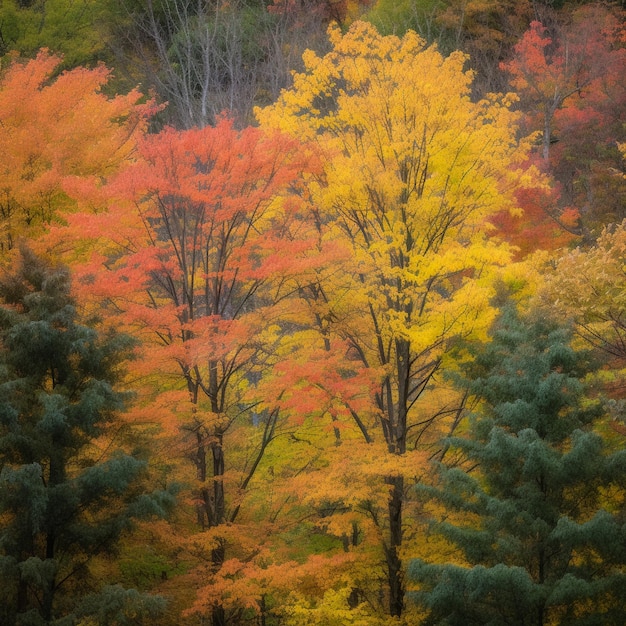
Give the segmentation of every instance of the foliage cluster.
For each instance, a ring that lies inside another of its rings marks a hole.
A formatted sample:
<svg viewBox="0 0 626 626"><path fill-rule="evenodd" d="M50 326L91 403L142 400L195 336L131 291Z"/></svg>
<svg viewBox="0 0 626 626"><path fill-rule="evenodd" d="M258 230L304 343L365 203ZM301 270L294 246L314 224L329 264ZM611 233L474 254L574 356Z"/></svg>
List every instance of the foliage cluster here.
<svg viewBox="0 0 626 626"><path fill-rule="evenodd" d="M623 15L618 6L493 2L235 0L9 1L0 4L0 42L7 53L0 78L0 144L4 153L0 206L0 622L10 624L193 624L336 625L624 623L625 562L624 311L626 54Z"/></svg>

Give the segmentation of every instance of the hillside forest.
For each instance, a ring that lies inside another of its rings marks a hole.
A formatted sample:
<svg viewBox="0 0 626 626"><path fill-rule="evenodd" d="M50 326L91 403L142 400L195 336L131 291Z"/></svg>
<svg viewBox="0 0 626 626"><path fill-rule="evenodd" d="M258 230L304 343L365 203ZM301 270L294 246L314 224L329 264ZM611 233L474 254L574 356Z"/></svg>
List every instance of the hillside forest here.
<svg viewBox="0 0 626 626"><path fill-rule="evenodd" d="M621 625L626 624L626 25L623 4L558 0L2 0L0 12L0 624L8 626L502 626Z"/></svg>

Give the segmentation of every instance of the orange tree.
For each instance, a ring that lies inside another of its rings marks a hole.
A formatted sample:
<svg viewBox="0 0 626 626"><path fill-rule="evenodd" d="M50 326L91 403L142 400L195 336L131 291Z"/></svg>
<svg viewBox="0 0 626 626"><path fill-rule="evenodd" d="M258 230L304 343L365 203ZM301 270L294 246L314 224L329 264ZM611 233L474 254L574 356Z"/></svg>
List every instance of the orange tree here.
<svg viewBox="0 0 626 626"><path fill-rule="evenodd" d="M438 403L437 377L456 338L481 335L492 318L491 298L494 269L509 258L506 248L488 237L490 217L503 208L514 209L511 178L523 151L515 141L516 119L506 98L494 97L475 103L470 100L471 73L464 71L465 56L457 52L446 58L411 32L401 38L381 36L370 26L357 21L343 37L335 27L329 30L333 50L322 58L311 52L304 54L305 72L294 76L294 87L284 92L276 104L256 112L262 127L274 127L315 142L323 156L324 174L310 181L309 190L316 208L321 241L332 242L346 252L316 289L307 292L320 351L335 351L344 361L336 379L316 376L313 364L291 388L300 398L308 380L315 392L324 387L343 409L327 404L326 415L336 428L349 422L365 444L378 453L368 460L368 480L386 493L386 502L378 498L348 498L349 491L359 492L354 472L343 493L380 540L383 570L369 571L369 580L384 579L385 612L394 617L403 615L405 590L403 567L406 523L404 512L410 485L419 468L406 469L403 460L414 450L421 450L439 429L450 426L443 416L455 414ZM357 405L353 385L363 384ZM306 349L310 351L314 336L309 335ZM352 601L359 602L359 588Z"/></svg>
<svg viewBox="0 0 626 626"><path fill-rule="evenodd" d="M103 65L93 69L79 68L54 76L61 62L60 58L43 51L34 59L26 61L14 59L0 77L0 146L3 156L1 168L2 180L0 187L0 254L5 255L21 237L36 237L65 213L75 209L75 203L65 191L63 182L69 177L95 178L110 175L132 154L138 134L145 129L148 116L153 109L153 104L140 104L141 95L136 91L110 98L101 91L111 75Z"/></svg>
<svg viewBox="0 0 626 626"><path fill-rule="evenodd" d="M159 387L154 404L145 406L143 416L150 415L170 438L169 459L188 457L195 469L195 478L185 480L195 486L190 496L201 533L189 532L194 560L205 565L193 574L205 584L212 582L230 556L246 556L243 525L237 527L247 488L274 434L279 413L270 406L260 406L255 389L273 363L281 305L288 275L298 271L296 257L309 244L292 232L291 224L298 221L297 181L308 156L294 140L275 132L265 133L257 129L236 130L230 120L222 119L217 126L180 132L170 128L141 140L135 160L100 187L88 181L75 182L73 191L100 209L71 215L68 227L55 230L47 242L66 254L91 250L89 261L75 262L77 289L93 302L95 298L112 324L124 326L143 341L142 357L135 371L136 377L154 377ZM197 610L208 615L215 626L239 620L235 606L230 613L218 595Z"/></svg>

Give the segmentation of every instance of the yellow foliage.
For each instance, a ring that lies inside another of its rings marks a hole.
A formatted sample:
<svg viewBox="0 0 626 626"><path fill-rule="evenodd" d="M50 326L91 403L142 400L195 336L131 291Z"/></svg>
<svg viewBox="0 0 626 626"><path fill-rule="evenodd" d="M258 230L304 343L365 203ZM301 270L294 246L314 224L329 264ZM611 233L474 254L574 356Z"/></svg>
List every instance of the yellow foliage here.
<svg viewBox="0 0 626 626"><path fill-rule="evenodd" d="M289 364L281 378L285 391L282 408L320 420L333 416L329 423L338 433L334 449L320 451L311 471L291 478L301 505L323 512L318 525L331 536L345 537L356 522L365 538L357 549L370 569L369 579L389 575L388 586L402 587L392 573L380 574L381 552L400 569L410 537L418 532L405 518L402 530L388 512L413 506L417 515L421 504L411 501L409 486L424 478L437 438L454 427L460 400L440 383L439 368L452 366L452 350L458 338L483 339L495 313L491 304L502 269L511 262L508 247L492 237L491 218L503 210L519 211L512 193L519 182L519 173L530 146L516 140L518 115L511 110L514 96L490 96L475 104L470 97L472 73L463 69L467 58L458 52L446 57L411 31L403 37L382 36L369 24L356 21L344 35L336 25L329 28L331 51L322 57L310 51L303 56L304 69L274 105L255 111L260 124L309 140L318 149L324 172L308 183L310 201L318 217L321 246L332 244L344 251L340 262L332 259L318 275L320 288L308 294L307 332L291 338ZM358 610L345 615L347 587L335 586L313 604L301 604L293 623L360 623ZM347 372L333 386L330 372L322 369L324 359ZM395 555L386 548L401 534L404 538ZM299 349L306 356L307 372L295 359ZM385 551L373 550L376 540L385 542Z"/></svg>
<svg viewBox="0 0 626 626"><path fill-rule="evenodd" d="M325 183L314 188L314 201L326 210L335 237L348 237L357 281L352 286L352 298L360 291L376 308L391 335L408 338L418 353L448 336L483 331L491 320L488 303L494 266L508 263L508 250L488 238L488 217L505 208L516 209L506 189L512 185L509 169L522 159L525 150L515 146L516 114L510 111L511 98L491 98L474 105L469 97L472 74L463 70L466 57L458 52L446 58L411 31L402 38L379 35L371 25L357 21L344 36L336 26L330 26L329 37L334 50L321 58L309 51L304 57L305 72L294 77L294 88L284 92L276 104L256 112L260 123L315 140L325 157Z"/></svg>
<svg viewBox="0 0 626 626"><path fill-rule="evenodd" d="M549 273L540 295L544 304L561 311L564 316L575 321L578 327L580 336L593 346L602 350L617 362L618 370L626 367L626 351L624 347L625 328L624 317L626 310L626 222L604 228L594 247L586 250L578 247L559 259L553 272Z"/></svg>

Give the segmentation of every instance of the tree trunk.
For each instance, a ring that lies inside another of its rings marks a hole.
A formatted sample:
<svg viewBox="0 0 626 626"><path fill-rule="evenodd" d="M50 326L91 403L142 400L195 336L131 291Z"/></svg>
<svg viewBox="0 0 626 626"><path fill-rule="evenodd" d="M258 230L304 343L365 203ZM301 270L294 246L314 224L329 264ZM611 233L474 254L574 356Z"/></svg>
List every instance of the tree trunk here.
<svg viewBox="0 0 626 626"><path fill-rule="evenodd" d="M389 516L390 536L389 544L385 549L388 572L389 600L389 614L393 617L401 617L404 607L404 583L402 571L402 562L398 553L402 543L402 512L404 493L404 480L402 476L389 477L386 482L391 486L391 490L388 507Z"/></svg>
<svg viewBox="0 0 626 626"><path fill-rule="evenodd" d="M196 467L196 477L200 484L204 484L206 480L207 469L206 468L206 451L203 434L199 426L196 432L196 451L193 460ZM200 490L200 501L196 504L197 518L199 526L204 529L206 526L209 516L210 499L208 490L204 485Z"/></svg>
<svg viewBox="0 0 626 626"><path fill-rule="evenodd" d="M389 599L389 612L392 617L399 617L403 614L405 593L401 559L399 553L403 539L402 518L404 498L404 478L400 476L391 476L386 479L387 484L391 487L388 506L389 522L389 544L386 550L386 556L388 571ZM398 381L398 394L395 423L392 424L392 439L389 446L390 452L399 456L406 452L406 438L408 414L410 381L410 342L404 339L397 339L395 343Z"/></svg>
<svg viewBox="0 0 626 626"><path fill-rule="evenodd" d="M212 527L225 523L226 519L225 510L225 496L223 480L225 465L222 443L223 437L222 433L215 435L216 440L211 446L211 451L213 459L213 491L212 495L213 505L211 513L211 517L209 525Z"/></svg>
<svg viewBox="0 0 626 626"><path fill-rule="evenodd" d="M224 608L219 605L214 605L212 609L211 618L211 626L226 626L226 621Z"/></svg>
<svg viewBox="0 0 626 626"><path fill-rule="evenodd" d="M28 586L26 582L21 577L18 583L17 596L17 613L20 614L26 612L28 608Z"/></svg>
<svg viewBox="0 0 626 626"><path fill-rule="evenodd" d="M542 145L542 157L545 162L549 161L551 138L551 113L546 111L544 118L544 125Z"/></svg>

